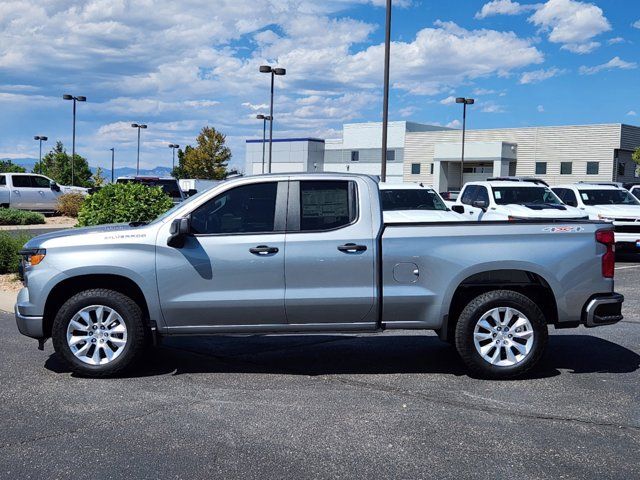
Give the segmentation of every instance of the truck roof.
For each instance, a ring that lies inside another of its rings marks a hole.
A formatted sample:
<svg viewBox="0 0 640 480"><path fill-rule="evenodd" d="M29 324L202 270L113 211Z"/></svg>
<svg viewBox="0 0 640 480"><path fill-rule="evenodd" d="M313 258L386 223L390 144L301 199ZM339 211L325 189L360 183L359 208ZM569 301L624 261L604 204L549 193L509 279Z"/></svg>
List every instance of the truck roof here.
<svg viewBox="0 0 640 480"><path fill-rule="evenodd" d="M425 185L421 183L394 183L380 182L379 185L380 190L420 190L429 189L433 190L433 187L430 185Z"/></svg>
<svg viewBox="0 0 640 480"><path fill-rule="evenodd" d="M622 187L610 182L597 183L585 182L579 182L571 184L565 184L555 185L551 188L578 188L582 190L618 190L622 189Z"/></svg>
<svg viewBox="0 0 640 480"><path fill-rule="evenodd" d="M530 182L526 181L510 180L494 180L490 181L488 180L486 181L474 181L465 183L465 186L470 185L478 185L494 187L517 187L523 188L531 187L529 188L538 187L546 187L547 185Z"/></svg>

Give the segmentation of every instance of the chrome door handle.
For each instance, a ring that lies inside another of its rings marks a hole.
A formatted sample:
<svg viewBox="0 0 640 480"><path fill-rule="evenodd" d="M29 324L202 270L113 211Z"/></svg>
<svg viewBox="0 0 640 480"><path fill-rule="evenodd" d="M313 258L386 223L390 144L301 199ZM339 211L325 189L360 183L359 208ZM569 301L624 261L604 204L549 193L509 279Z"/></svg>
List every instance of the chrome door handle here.
<svg viewBox="0 0 640 480"><path fill-rule="evenodd" d="M348 244L341 245L337 247L338 250L344 252L349 253L365 251L367 250L367 246L365 245L358 245L354 243L346 243Z"/></svg>
<svg viewBox="0 0 640 480"><path fill-rule="evenodd" d="M260 245L256 247L253 247L249 249L250 253L258 255L265 255L278 253L279 249L276 247L271 247L264 245Z"/></svg>

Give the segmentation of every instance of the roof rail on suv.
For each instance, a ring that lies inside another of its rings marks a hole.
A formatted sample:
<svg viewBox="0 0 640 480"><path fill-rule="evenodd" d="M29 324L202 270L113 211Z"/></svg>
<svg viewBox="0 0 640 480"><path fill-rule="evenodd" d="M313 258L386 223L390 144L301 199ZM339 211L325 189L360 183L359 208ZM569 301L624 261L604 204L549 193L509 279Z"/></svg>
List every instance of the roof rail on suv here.
<svg viewBox="0 0 640 480"><path fill-rule="evenodd" d="M543 185L548 186L548 183L541 179L530 177L506 176L505 176L503 177L492 177L487 179L487 181L509 181L522 182L526 182Z"/></svg>
<svg viewBox="0 0 640 480"><path fill-rule="evenodd" d="M601 182L593 181L595 182L587 181L578 181L577 184L593 185L608 186L612 186L620 188L623 186L621 182Z"/></svg>

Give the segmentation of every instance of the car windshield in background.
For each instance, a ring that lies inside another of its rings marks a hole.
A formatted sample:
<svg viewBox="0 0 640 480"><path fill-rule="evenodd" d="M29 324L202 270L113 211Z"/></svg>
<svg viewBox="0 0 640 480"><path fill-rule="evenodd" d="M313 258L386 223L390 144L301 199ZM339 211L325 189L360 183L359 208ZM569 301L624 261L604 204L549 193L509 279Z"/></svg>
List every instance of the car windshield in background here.
<svg viewBox="0 0 640 480"><path fill-rule="evenodd" d="M435 191L428 189L394 189L392 190L381 190L382 205L383 211L416 210L449 210L438 196Z"/></svg>
<svg viewBox="0 0 640 480"><path fill-rule="evenodd" d="M525 205L530 204L549 204L558 205L562 203L551 190L545 187L493 187L493 193L495 202L500 205L515 204Z"/></svg>
<svg viewBox="0 0 640 480"><path fill-rule="evenodd" d="M160 186L166 194L174 198L181 199L182 195L177 181L168 179L167 180L159 179L119 179L117 183L137 183L148 186Z"/></svg>
<svg viewBox="0 0 640 480"><path fill-rule="evenodd" d="M590 189L588 190L580 190L580 194L583 202L586 205L608 205L612 204L617 205L640 205L640 202L632 195L628 191L620 189L606 189L600 190Z"/></svg>

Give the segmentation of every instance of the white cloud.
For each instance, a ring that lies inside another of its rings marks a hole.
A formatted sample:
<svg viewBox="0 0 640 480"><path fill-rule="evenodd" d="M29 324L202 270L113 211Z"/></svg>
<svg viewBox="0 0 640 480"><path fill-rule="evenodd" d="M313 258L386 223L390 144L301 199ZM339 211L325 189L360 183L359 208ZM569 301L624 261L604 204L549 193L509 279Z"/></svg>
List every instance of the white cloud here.
<svg viewBox="0 0 640 480"><path fill-rule="evenodd" d="M640 19L639 19L633 23L632 26L633 27L637 29L640 29Z"/></svg>
<svg viewBox="0 0 640 480"><path fill-rule="evenodd" d="M626 40L622 37L615 37L610 39L606 42L610 45L622 43L626 42L624 41Z"/></svg>
<svg viewBox="0 0 640 480"><path fill-rule="evenodd" d="M482 19L496 15L518 15L535 9L540 5L534 4L522 4L509 0L493 0L485 4L484 4L480 11L475 14L475 19Z"/></svg>
<svg viewBox="0 0 640 480"><path fill-rule="evenodd" d="M446 124L446 127L458 129L462 127L462 123L457 119L454 119L454 120Z"/></svg>
<svg viewBox="0 0 640 480"><path fill-rule="evenodd" d="M528 20L548 34L549 41L553 43L560 43L564 49L581 54L587 53L598 47L599 43L592 40L596 36L612 29L601 8L593 4L572 0L549 0L540 7Z"/></svg>
<svg viewBox="0 0 640 480"><path fill-rule="evenodd" d="M481 112L488 113L502 113L506 112L505 107L502 105L497 104L491 101L487 101L480 104L481 109L480 110Z"/></svg>
<svg viewBox="0 0 640 480"><path fill-rule="evenodd" d="M398 115L402 118L408 118L412 116L416 113L417 113L419 109L417 107L413 106L407 106L409 107L404 107L398 110Z"/></svg>
<svg viewBox="0 0 640 480"><path fill-rule="evenodd" d="M631 111L628 111L626 115L629 116L637 116L637 112L633 110L629 110Z"/></svg>
<svg viewBox="0 0 640 480"><path fill-rule="evenodd" d="M565 72L564 70L554 67L547 69L542 69L526 72L521 75L519 82L521 84L528 84L537 83L548 79L563 73Z"/></svg>
<svg viewBox="0 0 640 480"><path fill-rule="evenodd" d="M606 63L590 67L586 66L581 66L579 70L580 74L585 75L590 75L598 73L605 70L621 69L625 70L634 69L638 66L635 62L628 62L623 60L616 56Z"/></svg>
<svg viewBox="0 0 640 480"><path fill-rule="evenodd" d="M448 105L455 104L456 97L454 96L449 96L441 100L440 101L439 103L443 105Z"/></svg>
<svg viewBox="0 0 640 480"><path fill-rule="evenodd" d="M496 90L491 89L477 88L473 90L473 94L476 95L480 96L487 95L492 95L497 93Z"/></svg>
<svg viewBox="0 0 640 480"><path fill-rule="evenodd" d="M545 110L543 105L538 105L537 107L537 111L541 113L543 113Z"/></svg>

